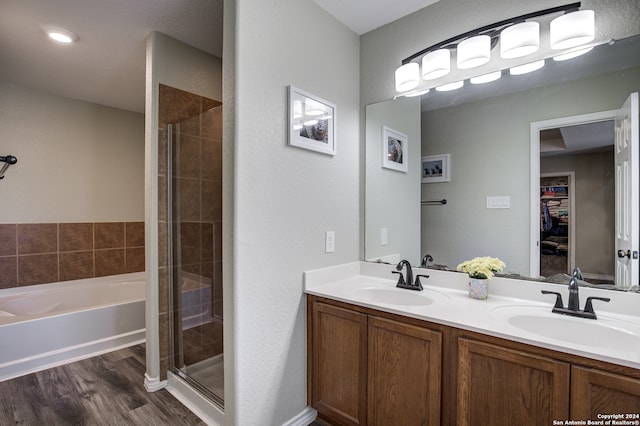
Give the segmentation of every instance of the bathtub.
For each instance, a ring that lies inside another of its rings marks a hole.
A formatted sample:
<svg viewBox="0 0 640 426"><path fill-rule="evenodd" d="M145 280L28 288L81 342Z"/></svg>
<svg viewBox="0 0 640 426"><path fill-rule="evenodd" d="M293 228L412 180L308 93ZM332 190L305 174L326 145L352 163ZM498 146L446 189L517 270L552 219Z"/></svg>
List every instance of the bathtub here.
<svg viewBox="0 0 640 426"><path fill-rule="evenodd" d="M145 341L145 272L13 288L0 290L0 381L140 343Z"/></svg>

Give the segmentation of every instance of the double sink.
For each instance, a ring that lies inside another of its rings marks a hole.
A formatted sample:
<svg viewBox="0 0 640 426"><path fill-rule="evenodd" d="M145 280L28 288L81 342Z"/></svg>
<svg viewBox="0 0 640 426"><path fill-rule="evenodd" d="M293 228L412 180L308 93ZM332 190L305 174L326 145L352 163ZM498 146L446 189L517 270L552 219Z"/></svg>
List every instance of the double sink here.
<svg viewBox="0 0 640 426"><path fill-rule="evenodd" d="M437 307L439 312L448 310L452 313L451 318L459 317L480 316L479 322L500 331L532 340L541 340L562 346L591 351L605 348L635 362L640 361L640 325L612 314L599 313L597 320L572 317L551 312L552 304L542 304L538 302L525 303L522 299L513 304L506 298L495 298L502 300L498 302L477 301L467 298L463 291L426 287L420 292L396 288L391 284L383 285L378 281L369 283L364 282L350 291L350 298L374 306L390 307L396 311L427 312ZM477 313L468 313L478 307L483 308ZM420 307L429 307L423 311Z"/></svg>

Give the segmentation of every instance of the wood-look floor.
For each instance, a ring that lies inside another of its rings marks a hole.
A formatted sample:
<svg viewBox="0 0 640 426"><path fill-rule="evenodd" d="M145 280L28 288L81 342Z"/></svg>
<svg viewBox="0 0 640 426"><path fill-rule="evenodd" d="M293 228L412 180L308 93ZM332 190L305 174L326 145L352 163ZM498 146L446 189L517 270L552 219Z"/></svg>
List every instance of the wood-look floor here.
<svg viewBox="0 0 640 426"><path fill-rule="evenodd" d="M145 370L145 349L143 344L105 354L99 356L9 380L0 383L0 425L23 425L27 426L74 425L205 425L202 421L165 390L149 393L144 388L143 383Z"/></svg>

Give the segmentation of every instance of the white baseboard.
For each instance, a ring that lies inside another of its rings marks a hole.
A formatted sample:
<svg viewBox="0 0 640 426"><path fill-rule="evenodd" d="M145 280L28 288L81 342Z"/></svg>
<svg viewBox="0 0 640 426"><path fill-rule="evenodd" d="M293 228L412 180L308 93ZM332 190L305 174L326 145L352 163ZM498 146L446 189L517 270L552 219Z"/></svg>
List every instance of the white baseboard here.
<svg viewBox="0 0 640 426"><path fill-rule="evenodd" d="M307 406L304 410L290 420L283 424L283 426L306 426L313 422L317 417L317 411L311 407Z"/></svg>

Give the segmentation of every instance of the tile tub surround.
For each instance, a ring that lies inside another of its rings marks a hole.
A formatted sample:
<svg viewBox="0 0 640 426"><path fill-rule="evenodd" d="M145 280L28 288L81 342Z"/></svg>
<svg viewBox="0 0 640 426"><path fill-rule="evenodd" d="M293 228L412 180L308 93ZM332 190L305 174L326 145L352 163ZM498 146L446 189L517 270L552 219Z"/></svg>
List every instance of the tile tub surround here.
<svg viewBox="0 0 640 426"><path fill-rule="evenodd" d="M145 267L144 248L144 222L98 222L96 223L46 223L24 224L0 224L0 289L29 285L40 284L144 271Z"/></svg>
<svg viewBox="0 0 640 426"><path fill-rule="evenodd" d="M602 346L584 346L567 341L563 342L514 328L490 313L497 308L525 306L540 309L550 313L556 299L542 294L541 290L555 291L561 293L566 304L568 292L567 286L555 284L498 277L494 277L489 283L489 297L485 301L468 298L468 278L466 274L413 267L414 274L426 274L431 277L422 281L427 296L443 295L446 301L440 296L434 303L424 306L405 306L383 301L374 301L363 297L359 290L372 286L395 290L397 277L390 273L396 266L366 262L355 262L347 264L305 272L305 293L418 319L540 347L629 367L640 369L640 352L632 344L624 350ZM615 319L631 324L635 328L640 322L637 307L640 302L640 294L614 291L594 288L580 287L581 308L588 297L594 296L611 298L611 302L594 305L600 320Z"/></svg>

